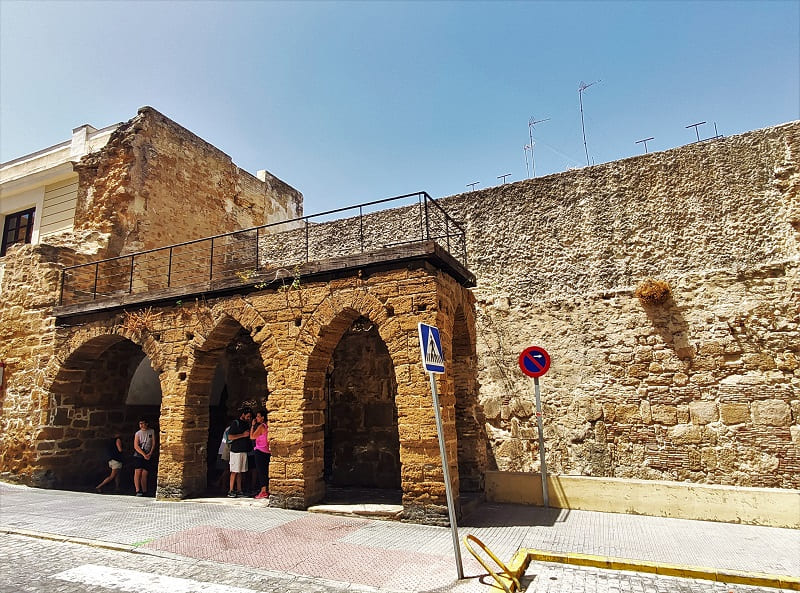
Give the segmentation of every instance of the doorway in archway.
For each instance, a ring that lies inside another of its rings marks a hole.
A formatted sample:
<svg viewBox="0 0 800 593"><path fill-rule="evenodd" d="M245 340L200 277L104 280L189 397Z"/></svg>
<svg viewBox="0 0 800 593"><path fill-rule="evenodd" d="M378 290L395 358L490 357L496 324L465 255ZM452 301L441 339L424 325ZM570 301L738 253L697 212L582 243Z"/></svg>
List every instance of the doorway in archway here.
<svg viewBox="0 0 800 593"><path fill-rule="evenodd" d="M381 338L376 327L368 318L361 316L356 319L343 334L332 354L326 377L326 393L324 455L324 479L326 487L325 503L339 502L358 503L400 503L402 497L400 451L397 407L395 401L397 386L393 363L387 347Z"/></svg>

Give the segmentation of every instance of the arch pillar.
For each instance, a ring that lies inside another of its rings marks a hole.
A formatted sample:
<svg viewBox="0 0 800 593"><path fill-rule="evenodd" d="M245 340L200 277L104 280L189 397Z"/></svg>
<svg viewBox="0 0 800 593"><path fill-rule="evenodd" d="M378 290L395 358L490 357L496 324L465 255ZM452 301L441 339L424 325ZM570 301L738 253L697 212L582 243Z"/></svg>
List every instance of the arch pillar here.
<svg viewBox="0 0 800 593"><path fill-rule="evenodd" d="M208 424L207 406L201 405L198 397L189 395L185 373L170 368L159 375L162 394L158 441L158 477L156 497L162 500L170 500L181 499L202 492L206 485L206 456Z"/></svg>

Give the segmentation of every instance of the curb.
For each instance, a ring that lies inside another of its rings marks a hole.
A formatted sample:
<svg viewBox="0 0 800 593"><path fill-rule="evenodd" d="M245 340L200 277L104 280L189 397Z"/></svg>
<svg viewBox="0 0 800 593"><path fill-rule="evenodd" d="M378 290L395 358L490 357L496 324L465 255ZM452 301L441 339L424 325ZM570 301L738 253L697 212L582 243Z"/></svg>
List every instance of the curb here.
<svg viewBox="0 0 800 593"><path fill-rule="evenodd" d="M528 563L532 561L559 563L608 569L642 572L675 577L709 580L722 583L778 588L789 590L800 591L800 577L762 573L729 570L654 562L585 554L548 552L535 549L522 549L517 553L524 552ZM518 569L520 565L524 574L524 565L521 564L514 569Z"/></svg>
<svg viewBox="0 0 800 593"><path fill-rule="evenodd" d="M107 550L167 558L181 559L185 559L185 557L167 552L147 549L137 545L125 544L121 544L99 540L54 534L29 530L0 527L0 534L5 535L13 535L57 542L69 543Z"/></svg>

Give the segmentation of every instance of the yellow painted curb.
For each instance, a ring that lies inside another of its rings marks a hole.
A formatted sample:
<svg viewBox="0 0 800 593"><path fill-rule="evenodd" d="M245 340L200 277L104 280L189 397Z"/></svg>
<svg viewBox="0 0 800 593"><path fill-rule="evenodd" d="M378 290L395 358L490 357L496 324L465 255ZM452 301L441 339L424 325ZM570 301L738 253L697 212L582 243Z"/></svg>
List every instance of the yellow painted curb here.
<svg viewBox="0 0 800 593"><path fill-rule="evenodd" d="M778 588L800 591L800 577L750 572L719 570L719 569L654 562L575 553L562 553L531 549L521 549L517 555L524 553L527 557L526 565L532 561L568 564L616 570L636 571L676 577L708 580L725 583ZM518 579L523 574L517 574Z"/></svg>

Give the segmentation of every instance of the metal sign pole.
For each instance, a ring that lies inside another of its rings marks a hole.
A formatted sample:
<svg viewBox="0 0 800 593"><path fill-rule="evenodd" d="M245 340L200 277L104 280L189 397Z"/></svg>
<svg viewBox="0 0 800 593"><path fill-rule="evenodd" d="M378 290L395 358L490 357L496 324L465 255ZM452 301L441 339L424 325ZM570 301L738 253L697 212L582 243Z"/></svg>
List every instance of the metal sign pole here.
<svg viewBox="0 0 800 593"><path fill-rule="evenodd" d="M540 395L539 377L534 377L535 393L536 417L537 418L540 467L542 486L543 503L545 507L549 507L549 500L545 454L543 428L542 411Z"/></svg>
<svg viewBox="0 0 800 593"><path fill-rule="evenodd" d="M434 373L429 373L432 393L440 451L442 461L448 510L458 574L458 579L464 579L464 574L458 538L458 531L455 514L451 482L442 422L437 389Z"/></svg>

